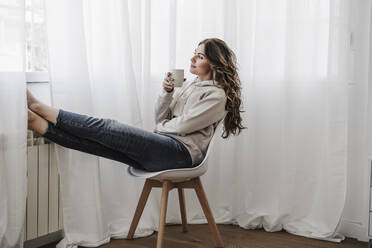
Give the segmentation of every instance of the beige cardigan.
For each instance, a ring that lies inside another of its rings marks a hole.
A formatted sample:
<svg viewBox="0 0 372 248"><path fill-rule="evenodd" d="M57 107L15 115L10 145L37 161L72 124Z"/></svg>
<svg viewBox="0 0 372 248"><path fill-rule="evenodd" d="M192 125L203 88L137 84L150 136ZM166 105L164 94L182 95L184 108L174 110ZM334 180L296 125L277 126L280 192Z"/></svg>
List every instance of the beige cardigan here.
<svg viewBox="0 0 372 248"><path fill-rule="evenodd" d="M205 155L208 145L214 133L214 128L219 120L223 118L227 112L225 109L227 99L224 90L215 86L212 80L208 81L201 81L195 80L188 82L184 82L182 88L177 88L169 93L163 89L156 102L155 109L155 117L156 129L158 133L165 134L174 138L182 142L186 147L190 153L194 167L201 163Z"/></svg>

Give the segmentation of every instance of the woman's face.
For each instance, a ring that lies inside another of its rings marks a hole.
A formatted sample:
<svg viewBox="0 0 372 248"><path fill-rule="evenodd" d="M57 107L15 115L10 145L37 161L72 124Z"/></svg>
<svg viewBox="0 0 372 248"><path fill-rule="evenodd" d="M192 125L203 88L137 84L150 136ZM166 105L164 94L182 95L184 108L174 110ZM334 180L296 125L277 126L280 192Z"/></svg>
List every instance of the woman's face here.
<svg viewBox="0 0 372 248"><path fill-rule="evenodd" d="M202 81L211 79L211 71L209 63L205 55L204 48L204 44L200 44L196 50L195 49L194 55L191 59L190 72L193 74L197 75Z"/></svg>

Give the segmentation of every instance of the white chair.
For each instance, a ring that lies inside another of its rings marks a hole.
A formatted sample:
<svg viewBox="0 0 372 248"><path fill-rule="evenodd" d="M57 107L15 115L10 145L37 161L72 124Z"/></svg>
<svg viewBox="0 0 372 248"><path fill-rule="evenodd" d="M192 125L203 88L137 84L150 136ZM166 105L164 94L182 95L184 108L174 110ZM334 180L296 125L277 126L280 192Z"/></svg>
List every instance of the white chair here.
<svg viewBox="0 0 372 248"><path fill-rule="evenodd" d="M223 247L223 243L205 194L200 178L207 170L208 166L208 158L211 149L217 136L221 135L223 120L223 118L217 126L208 147L205 158L203 160L197 167L191 168L173 169L156 172L149 172L133 168L134 167L128 167L128 173L132 176L146 179L137 207L129 230L127 238L132 239L152 188L157 187L162 188L162 194L160 214L157 242L157 248L161 248L162 247L166 217L168 197L168 192L176 187L178 190L183 232L187 232L187 225L185 201L183 188L193 188L196 192L198 198L206 217L216 243L217 247Z"/></svg>

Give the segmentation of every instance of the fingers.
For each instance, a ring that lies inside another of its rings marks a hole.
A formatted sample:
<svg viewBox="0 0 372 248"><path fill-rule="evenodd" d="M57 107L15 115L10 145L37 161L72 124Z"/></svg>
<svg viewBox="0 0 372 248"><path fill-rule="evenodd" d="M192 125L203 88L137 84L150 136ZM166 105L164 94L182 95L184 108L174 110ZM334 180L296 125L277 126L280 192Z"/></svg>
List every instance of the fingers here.
<svg viewBox="0 0 372 248"><path fill-rule="evenodd" d="M164 85L164 88L165 90L170 92L171 91L174 89L174 85L173 84L171 85Z"/></svg>
<svg viewBox="0 0 372 248"><path fill-rule="evenodd" d="M172 91L174 87L174 77L173 79L172 74L171 72L167 72L166 75L165 80L164 78L163 85L164 89L168 91Z"/></svg>
<svg viewBox="0 0 372 248"><path fill-rule="evenodd" d="M170 81L174 81L174 79L171 72L167 72L166 75L165 79L163 80L170 82Z"/></svg>
<svg viewBox="0 0 372 248"><path fill-rule="evenodd" d="M164 83L164 87L174 87L174 83L173 82L169 82L165 81Z"/></svg>

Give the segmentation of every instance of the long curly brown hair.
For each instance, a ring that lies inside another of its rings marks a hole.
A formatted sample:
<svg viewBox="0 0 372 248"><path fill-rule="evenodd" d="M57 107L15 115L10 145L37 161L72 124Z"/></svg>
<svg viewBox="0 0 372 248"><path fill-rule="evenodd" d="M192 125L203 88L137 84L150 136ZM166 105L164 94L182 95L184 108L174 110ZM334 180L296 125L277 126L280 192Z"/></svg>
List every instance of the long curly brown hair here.
<svg viewBox="0 0 372 248"><path fill-rule="evenodd" d="M246 129L242 124L242 120L240 113L245 111L240 111L241 101L241 84L238 72L236 56L223 40L216 38L209 38L200 42L199 45L204 44L205 54L211 68L213 81L217 82L217 86L224 89L227 99L225 108L228 112L224 120L224 131L221 138L228 138L230 134L239 135L242 129Z"/></svg>

